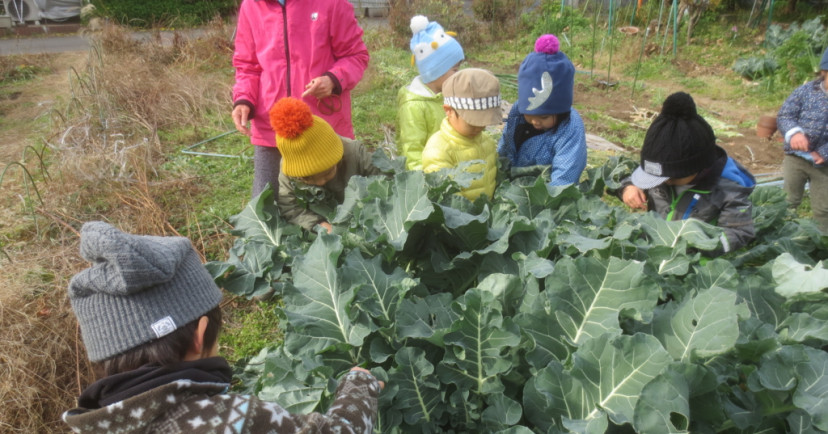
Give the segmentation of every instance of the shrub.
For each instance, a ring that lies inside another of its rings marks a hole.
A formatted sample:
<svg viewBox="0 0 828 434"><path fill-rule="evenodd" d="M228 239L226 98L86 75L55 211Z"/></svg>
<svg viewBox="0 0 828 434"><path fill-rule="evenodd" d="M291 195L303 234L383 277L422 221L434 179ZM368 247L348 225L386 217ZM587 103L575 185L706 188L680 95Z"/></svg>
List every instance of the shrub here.
<svg viewBox="0 0 828 434"><path fill-rule="evenodd" d="M215 0L207 1L185 0L145 0L141 1L121 0L92 0L92 4L94 4L101 14L107 16L121 24L139 27L150 27L158 25L173 26L191 26L205 24L218 15L227 15L235 13L238 7L237 0Z"/></svg>
<svg viewBox="0 0 828 434"><path fill-rule="evenodd" d="M488 37L493 33L493 26L486 23L480 23L471 16L466 14L463 9L456 4L439 0L415 0L411 1L399 0L390 0L389 23L394 33L402 40L398 43L407 48L412 35L410 27L410 19L416 15L424 15L431 21L438 21L446 31L457 33L457 39L466 51L480 47L488 41ZM502 30L506 27L498 25L498 30Z"/></svg>
<svg viewBox="0 0 828 434"><path fill-rule="evenodd" d="M817 17L800 25L796 23L791 24L787 29L775 24L769 27L765 39L765 45L769 51L766 55L737 59L733 66L733 70L746 78L753 80L762 79L768 79L782 83L798 85L812 78L814 73L818 71L818 63L823 50L828 44L828 33L821 21L821 17Z"/></svg>

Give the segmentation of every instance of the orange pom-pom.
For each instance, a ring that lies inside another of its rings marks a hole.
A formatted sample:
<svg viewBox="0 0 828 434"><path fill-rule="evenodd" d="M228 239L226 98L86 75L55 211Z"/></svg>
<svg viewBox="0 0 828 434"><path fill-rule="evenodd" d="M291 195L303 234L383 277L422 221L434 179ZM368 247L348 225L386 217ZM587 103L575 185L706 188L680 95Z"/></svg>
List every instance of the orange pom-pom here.
<svg viewBox="0 0 828 434"><path fill-rule="evenodd" d="M277 101L269 111L270 122L273 129L278 137L289 138L294 138L300 135L308 128L313 125L313 115L308 105L303 101L299 99L291 97L287 97Z"/></svg>

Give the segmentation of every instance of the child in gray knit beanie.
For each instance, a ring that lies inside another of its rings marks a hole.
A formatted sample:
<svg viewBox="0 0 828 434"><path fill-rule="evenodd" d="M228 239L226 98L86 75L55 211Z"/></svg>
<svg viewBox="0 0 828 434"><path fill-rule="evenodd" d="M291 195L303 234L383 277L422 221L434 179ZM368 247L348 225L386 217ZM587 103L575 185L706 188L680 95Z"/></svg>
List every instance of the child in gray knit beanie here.
<svg viewBox="0 0 828 434"><path fill-rule="evenodd" d="M142 236L127 234L104 222L88 222L81 229L81 254L92 265L73 277L69 286L69 296L89 358L103 377L85 389L78 400L78 407L63 414L63 420L76 432L296 432L305 428L315 432L371 433L377 410L377 397L383 385L366 370L354 367L340 382L334 403L326 414L292 415L275 403L264 402L253 396L228 394L232 371L226 360L217 356L217 340L221 322L221 292L201 263L189 240L181 237Z"/></svg>

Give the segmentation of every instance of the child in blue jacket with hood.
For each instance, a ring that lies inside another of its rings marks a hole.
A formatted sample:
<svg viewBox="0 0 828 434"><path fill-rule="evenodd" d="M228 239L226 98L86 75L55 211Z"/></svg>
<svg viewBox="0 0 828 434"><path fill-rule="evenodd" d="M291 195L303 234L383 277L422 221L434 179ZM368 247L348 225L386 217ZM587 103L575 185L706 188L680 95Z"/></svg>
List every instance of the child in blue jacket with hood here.
<svg viewBox="0 0 828 434"><path fill-rule="evenodd" d="M677 92L667 97L659 114L648 129L641 152L641 165L627 178L622 181L622 187L616 192L627 205L635 209L655 211L667 220L680 220L695 218L722 228L721 249L714 252L705 252L711 256L715 256L741 248L755 238L751 204L749 197L755 185L755 179L746 168L728 156L722 148L716 145L715 135L709 124L698 114L692 96L683 92Z"/></svg>
<svg viewBox="0 0 828 434"><path fill-rule="evenodd" d="M814 218L822 231L828 235L828 48L821 57L819 77L797 88L785 101L778 113L777 124L785 139L784 151L785 155L782 165L785 189L789 205L794 209L798 207L803 199L805 183L810 185L811 206Z"/></svg>
<svg viewBox="0 0 828 434"><path fill-rule="evenodd" d="M572 108L575 67L564 53L559 50L559 41L554 35L546 34L537 39L534 52L530 53L521 64L518 74L518 99L511 109L501 138L498 145L498 152L501 157L508 159L512 167L519 167L543 165L551 166L550 185L557 186L577 183L586 165L587 149L584 125L578 111Z"/></svg>

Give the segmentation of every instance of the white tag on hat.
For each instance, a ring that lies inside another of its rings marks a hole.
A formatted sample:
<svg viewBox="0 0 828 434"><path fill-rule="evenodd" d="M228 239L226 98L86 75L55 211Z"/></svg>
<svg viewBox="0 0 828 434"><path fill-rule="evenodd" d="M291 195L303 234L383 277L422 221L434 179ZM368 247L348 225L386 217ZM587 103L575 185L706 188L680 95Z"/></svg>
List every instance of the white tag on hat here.
<svg viewBox="0 0 828 434"><path fill-rule="evenodd" d="M652 175L658 176L662 176L662 167L660 163L648 161L644 160L643 164L645 172Z"/></svg>
<svg viewBox="0 0 828 434"><path fill-rule="evenodd" d="M155 333L157 338L159 338L169 334L176 330L176 326L174 321L169 315L157 321L151 325L151 327Z"/></svg>

